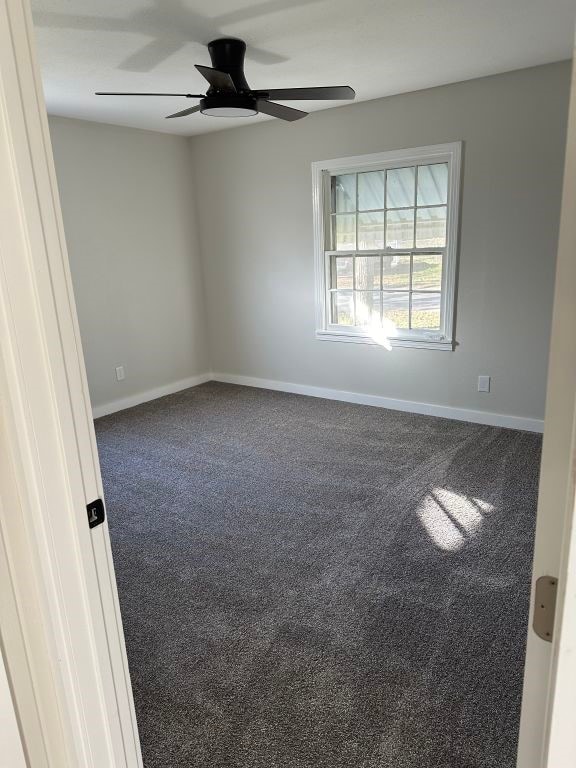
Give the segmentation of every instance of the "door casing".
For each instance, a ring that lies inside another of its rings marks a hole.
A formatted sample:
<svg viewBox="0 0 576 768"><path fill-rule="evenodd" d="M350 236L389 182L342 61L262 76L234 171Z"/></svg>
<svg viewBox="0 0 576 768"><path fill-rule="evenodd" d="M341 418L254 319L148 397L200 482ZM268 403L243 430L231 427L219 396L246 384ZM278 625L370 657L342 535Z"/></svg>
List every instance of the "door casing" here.
<svg viewBox="0 0 576 768"><path fill-rule="evenodd" d="M142 764L107 525L89 530L85 505L103 495L87 383L75 308L41 81L35 57L32 21L28 0L0 0L0 287L0 362L2 446L5 450L0 473L0 545L10 590L0 604L0 630L9 680L24 742L32 765L62 768L135 768Z"/></svg>

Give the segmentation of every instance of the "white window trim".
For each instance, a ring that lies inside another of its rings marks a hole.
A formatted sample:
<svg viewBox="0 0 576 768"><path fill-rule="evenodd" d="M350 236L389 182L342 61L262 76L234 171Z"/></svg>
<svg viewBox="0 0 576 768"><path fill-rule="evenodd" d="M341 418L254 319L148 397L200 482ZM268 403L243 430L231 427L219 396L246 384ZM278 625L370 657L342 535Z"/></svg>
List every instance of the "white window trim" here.
<svg viewBox="0 0 576 768"><path fill-rule="evenodd" d="M410 347L450 351L454 350L454 315L458 242L462 141L410 149L395 150L366 155L354 156L312 163L314 226L316 324L316 338L321 340L358 343L381 346L383 341L377 340L364 329L342 326L331 325L327 298L329 282L325 245L329 238L330 214L330 192L328 180L330 176L344 173L385 169L418 164L448 162L448 200L447 238L442 278L443 328L437 333L402 332L385 340L393 347Z"/></svg>

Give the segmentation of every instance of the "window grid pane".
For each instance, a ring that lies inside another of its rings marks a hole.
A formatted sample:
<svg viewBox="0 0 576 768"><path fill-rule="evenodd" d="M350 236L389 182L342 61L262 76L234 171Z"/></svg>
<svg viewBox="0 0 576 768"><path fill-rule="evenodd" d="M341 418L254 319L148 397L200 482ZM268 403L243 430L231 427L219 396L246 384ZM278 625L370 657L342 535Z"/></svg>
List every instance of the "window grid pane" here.
<svg viewBox="0 0 576 768"><path fill-rule="evenodd" d="M437 292L430 292L424 293L412 292L411 307L411 329L437 331L440 329L441 314L441 294Z"/></svg>
<svg viewBox="0 0 576 768"><path fill-rule="evenodd" d="M375 250L384 248L384 211L371 211L369 212L361 212L357 213L357 236L358 250Z"/></svg>
<svg viewBox="0 0 576 768"><path fill-rule="evenodd" d="M415 208L386 210L386 247L395 250L412 250L414 247L414 230Z"/></svg>
<svg viewBox="0 0 576 768"><path fill-rule="evenodd" d="M343 213L354 212L356 209L356 173L332 176L332 213Z"/></svg>
<svg viewBox="0 0 576 768"><path fill-rule="evenodd" d="M382 292L378 290L377 291L367 290L359 290L355 292L355 311L356 325L362 327L379 327L381 324L381 319L382 311L381 307L382 301Z"/></svg>
<svg viewBox="0 0 576 768"><path fill-rule="evenodd" d="M386 209L396 209L409 208L415 206L416 202L416 165L407 167L389 168L386 172L386 192L385 205Z"/></svg>
<svg viewBox="0 0 576 768"><path fill-rule="evenodd" d="M380 290L382 285L382 256L363 256L356 254L354 261L355 263L355 289L360 290Z"/></svg>
<svg viewBox="0 0 576 768"><path fill-rule="evenodd" d="M434 203L430 197L434 172L441 171L441 166L424 164L369 172L358 172L332 178L331 209L333 250L354 251L348 257L331 257L330 280L330 314L332 323L355 327L381 326L387 317L393 319L398 330L439 330L441 325L443 253L446 243L442 236L440 223L447 210L445 186L439 191ZM403 252L396 258L407 260L409 269L406 285L399 278L396 286L388 274L389 285L385 282L384 261L394 250ZM417 225L440 219L439 223L427 238L421 236ZM413 251L421 247L442 248L442 253L418 254ZM394 223L395 247L389 245L390 221ZM367 250L382 250L380 254L362 255L361 242ZM337 203L336 186L340 181L346 190L340 189L342 196ZM382 177L382 193L377 184L368 189L368 182L375 182ZM369 207L383 194L382 207ZM419 175L422 168L426 169L421 185ZM389 195L389 172L393 182ZM424 196L422 184L426 185L428 194ZM415 279L415 258L419 266ZM383 223L378 225L378 213ZM382 226L381 235L375 231ZM408 237L407 224L411 231Z"/></svg>
<svg viewBox="0 0 576 768"><path fill-rule="evenodd" d="M332 234L334 250L348 251L356 249L356 213L346 213L344 214L336 214L332 215Z"/></svg>
<svg viewBox="0 0 576 768"><path fill-rule="evenodd" d="M331 288L338 289L353 289L353 256L332 256L331 281Z"/></svg>
<svg viewBox="0 0 576 768"><path fill-rule="evenodd" d="M343 291L333 291L331 294L331 305L332 323L339 325L354 326L354 308L353 291Z"/></svg>
<svg viewBox="0 0 576 768"><path fill-rule="evenodd" d="M369 172L360 172L357 179L358 201L357 211L382 211L385 207L385 175L384 171L371 171Z"/></svg>
<svg viewBox="0 0 576 768"><path fill-rule="evenodd" d="M436 206L434 207L424 207L417 209L416 224L416 247L441 247L445 246L447 217L447 206Z"/></svg>
<svg viewBox="0 0 576 768"><path fill-rule="evenodd" d="M411 286L412 290L420 292L427 291L442 292L442 286L443 255L436 253L420 253L412 255L412 279Z"/></svg>
<svg viewBox="0 0 576 768"><path fill-rule="evenodd" d="M411 253L393 254L386 253L382 258L382 284L383 290L391 291L398 290L409 290L411 285Z"/></svg>
<svg viewBox="0 0 576 768"><path fill-rule="evenodd" d="M447 204L448 192L448 163L432 163L419 166L420 172L417 187L417 206L426 206Z"/></svg>
<svg viewBox="0 0 576 768"><path fill-rule="evenodd" d="M406 291L398 291L396 292L383 292L382 297L382 313L383 317L382 321L384 330L389 332L393 330L409 330L410 324L410 292Z"/></svg>

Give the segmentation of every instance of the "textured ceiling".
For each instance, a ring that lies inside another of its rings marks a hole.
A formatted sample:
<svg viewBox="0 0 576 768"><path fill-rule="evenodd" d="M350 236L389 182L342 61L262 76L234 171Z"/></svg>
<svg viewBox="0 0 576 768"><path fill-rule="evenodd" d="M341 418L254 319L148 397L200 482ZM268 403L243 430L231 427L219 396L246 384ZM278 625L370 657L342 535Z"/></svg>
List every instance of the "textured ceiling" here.
<svg viewBox="0 0 576 768"><path fill-rule="evenodd" d="M165 115L192 105L188 99L96 97L94 90L127 90L205 92L206 83L193 67L195 63L211 65L205 45L219 35L245 38L248 48L245 71L252 88L350 84L361 101L569 58L572 54L576 2L572 0L260 0L211 0L33 0L34 17L48 110L52 114L189 135L270 119L264 116L231 120L197 115L166 121ZM310 111L338 106L339 102L289 102L292 106Z"/></svg>

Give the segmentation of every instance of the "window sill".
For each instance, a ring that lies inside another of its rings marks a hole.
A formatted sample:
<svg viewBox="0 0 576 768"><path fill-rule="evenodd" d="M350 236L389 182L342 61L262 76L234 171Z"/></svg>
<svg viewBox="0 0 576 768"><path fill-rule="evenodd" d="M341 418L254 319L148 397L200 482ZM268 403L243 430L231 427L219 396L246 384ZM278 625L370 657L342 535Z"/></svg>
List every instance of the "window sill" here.
<svg viewBox="0 0 576 768"><path fill-rule="evenodd" d="M379 340L370 335L365 333L336 329L316 329L316 339L326 341L365 344L386 349L400 347L427 349L442 351L454 351L454 342L446 338L439 340L423 337L388 337L384 340Z"/></svg>

